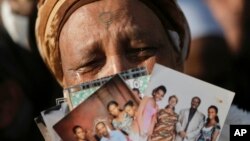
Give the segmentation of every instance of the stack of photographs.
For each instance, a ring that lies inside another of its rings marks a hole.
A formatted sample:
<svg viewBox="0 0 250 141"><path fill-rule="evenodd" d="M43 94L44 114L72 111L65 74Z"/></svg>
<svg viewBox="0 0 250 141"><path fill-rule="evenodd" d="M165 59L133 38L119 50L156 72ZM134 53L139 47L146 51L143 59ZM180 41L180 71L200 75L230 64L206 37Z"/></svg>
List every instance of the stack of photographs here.
<svg viewBox="0 0 250 141"><path fill-rule="evenodd" d="M102 78L89 82L84 83L64 89L63 94L64 92L64 96L65 97L56 99L56 106L50 108L41 112L41 115L35 118L35 121L42 135L46 141L60 141L62 140L52 127L61 119L61 118L65 116L72 110L85 100L102 86L113 78L115 75L112 76L110 76ZM125 81L127 87L135 93L136 98L137 102L143 96L143 92L146 90L150 77L149 73L145 67L139 67L131 69L122 72L118 74L120 79L121 76L122 81Z"/></svg>
<svg viewBox="0 0 250 141"><path fill-rule="evenodd" d="M69 105L71 110L77 106L86 99L103 85L107 82L112 78L115 76L113 75L114 76L110 76L102 78L89 82L74 86L64 89L64 97L66 97L69 101ZM144 92L147 87L148 82L150 77L145 67L139 67L137 68L129 69L129 70L119 73L119 74L131 89L136 89L141 92Z"/></svg>
<svg viewBox="0 0 250 141"><path fill-rule="evenodd" d="M119 74L70 87L64 90L64 98L67 102L59 102L56 106L42 112L40 117L36 118L35 120L46 141L61 141L75 141L79 140L94 141L209 141L213 139L218 140L225 120L233 99L234 93L168 68L162 65L156 64L153 69L152 73L148 74L145 67L141 67L128 70Z"/></svg>

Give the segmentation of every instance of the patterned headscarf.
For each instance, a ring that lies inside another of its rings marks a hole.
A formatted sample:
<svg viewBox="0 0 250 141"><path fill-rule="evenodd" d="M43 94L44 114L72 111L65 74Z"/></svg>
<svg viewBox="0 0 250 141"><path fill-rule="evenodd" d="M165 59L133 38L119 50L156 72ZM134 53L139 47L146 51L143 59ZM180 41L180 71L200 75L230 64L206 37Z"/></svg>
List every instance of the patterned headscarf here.
<svg viewBox="0 0 250 141"><path fill-rule="evenodd" d="M62 84L63 74L61 62L61 58L59 48L59 36L62 28L65 23L69 17L75 10L84 5L97 1L98 0L40 0L38 4L38 15L36 23L36 35L39 51L44 61L48 66L57 79L60 84ZM139 0L150 8L158 17L161 21L165 28L176 50L181 54L183 59L185 59L187 55L190 42L190 34L186 19L174 0Z"/></svg>

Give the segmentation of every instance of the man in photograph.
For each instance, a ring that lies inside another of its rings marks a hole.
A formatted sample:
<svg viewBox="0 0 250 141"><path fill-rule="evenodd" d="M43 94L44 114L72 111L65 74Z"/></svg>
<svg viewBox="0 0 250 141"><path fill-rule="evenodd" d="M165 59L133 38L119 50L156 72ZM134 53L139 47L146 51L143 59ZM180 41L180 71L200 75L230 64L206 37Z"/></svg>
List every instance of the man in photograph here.
<svg viewBox="0 0 250 141"><path fill-rule="evenodd" d="M127 138L121 131L117 130L110 130L104 122L98 122L95 127L95 128L97 135L102 139L99 141L128 141Z"/></svg>
<svg viewBox="0 0 250 141"><path fill-rule="evenodd" d="M201 99L198 97L193 97L191 102L191 106L190 108L181 110L179 116L178 121L176 125L177 136L176 137L176 141L195 141L195 140L199 134L202 127L203 127L205 120L205 115L197 110L201 102Z"/></svg>

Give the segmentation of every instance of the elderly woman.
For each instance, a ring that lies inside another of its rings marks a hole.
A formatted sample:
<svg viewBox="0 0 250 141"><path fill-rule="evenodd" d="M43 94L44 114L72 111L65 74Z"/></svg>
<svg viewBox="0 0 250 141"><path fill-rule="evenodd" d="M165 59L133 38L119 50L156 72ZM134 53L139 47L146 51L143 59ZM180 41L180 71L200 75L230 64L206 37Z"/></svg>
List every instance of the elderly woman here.
<svg viewBox="0 0 250 141"><path fill-rule="evenodd" d="M188 51L189 41L189 30L185 19L182 13L178 8L174 0L162 0L158 1L150 0L103 0L99 1L93 0L42 0L39 4L38 16L36 26L37 31L36 34L39 49L43 59L57 79L60 84L65 88L70 86L117 73L123 70L139 66L146 66L150 72L156 62L180 71L183 69L183 61L186 57Z"/></svg>

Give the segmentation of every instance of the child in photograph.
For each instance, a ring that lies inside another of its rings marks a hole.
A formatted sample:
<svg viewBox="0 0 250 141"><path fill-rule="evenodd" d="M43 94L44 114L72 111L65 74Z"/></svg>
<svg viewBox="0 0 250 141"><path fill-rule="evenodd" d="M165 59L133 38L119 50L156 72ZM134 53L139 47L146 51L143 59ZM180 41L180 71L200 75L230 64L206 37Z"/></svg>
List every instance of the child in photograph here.
<svg viewBox="0 0 250 141"><path fill-rule="evenodd" d="M129 139L119 130L110 130L106 124L104 122L100 121L101 122L97 122L95 126L96 134L102 139L99 141L129 141Z"/></svg>
<svg viewBox="0 0 250 141"><path fill-rule="evenodd" d="M160 110L157 115L157 122L155 125L152 136L151 137L151 141L173 141L175 138L175 133L176 135L175 129L176 131L175 126L178 120L178 116L175 112L175 107L178 101L178 99L175 95L171 95L168 100L168 104L165 108Z"/></svg>
<svg viewBox="0 0 250 141"><path fill-rule="evenodd" d="M161 101L164 96L165 95L167 90L166 90L165 86L161 85L162 86L159 86L152 91L152 97L147 97L146 95L140 103L137 113L137 118L138 128L140 136L140 141L146 141L151 134L152 134L156 121L156 117L158 109L157 101Z"/></svg>
<svg viewBox="0 0 250 141"><path fill-rule="evenodd" d="M135 105L133 101L129 100L124 106L124 110L133 120L133 121L130 132L129 133L129 138L133 141L140 141L144 139L142 138L140 138L138 123L136 116L137 116L137 111L138 107Z"/></svg>
<svg viewBox="0 0 250 141"><path fill-rule="evenodd" d="M137 118L136 117L137 109L138 107L135 105L133 101L129 100L124 106L124 108L123 108L126 113L133 119Z"/></svg>
<svg viewBox="0 0 250 141"><path fill-rule="evenodd" d="M115 101L110 101L107 105L107 109L112 116L113 116L112 123L113 127L116 129L122 130L123 131L127 133L128 135L129 133L130 132L133 119L124 111L119 108L119 104Z"/></svg>
<svg viewBox="0 0 250 141"><path fill-rule="evenodd" d="M208 108L208 115L207 120L204 126L201 130L200 135L197 141L216 141L217 138L220 132L220 128L221 130L219 123L219 118L217 114L218 114L218 108L216 106L212 105Z"/></svg>

